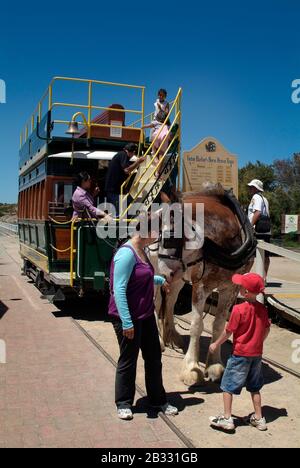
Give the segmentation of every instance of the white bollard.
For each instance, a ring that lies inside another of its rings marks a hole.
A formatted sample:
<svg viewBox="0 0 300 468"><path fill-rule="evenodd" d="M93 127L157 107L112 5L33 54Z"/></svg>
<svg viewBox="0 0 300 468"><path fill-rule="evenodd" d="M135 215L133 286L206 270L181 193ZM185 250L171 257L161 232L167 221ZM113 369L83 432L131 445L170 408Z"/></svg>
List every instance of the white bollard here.
<svg viewBox="0 0 300 468"><path fill-rule="evenodd" d="M265 253L264 249L259 248L259 243L264 241L258 241L258 245L256 251L256 273L263 277L264 279L265 271ZM259 294L257 297L257 300L262 303L264 303L264 296L263 294Z"/></svg>

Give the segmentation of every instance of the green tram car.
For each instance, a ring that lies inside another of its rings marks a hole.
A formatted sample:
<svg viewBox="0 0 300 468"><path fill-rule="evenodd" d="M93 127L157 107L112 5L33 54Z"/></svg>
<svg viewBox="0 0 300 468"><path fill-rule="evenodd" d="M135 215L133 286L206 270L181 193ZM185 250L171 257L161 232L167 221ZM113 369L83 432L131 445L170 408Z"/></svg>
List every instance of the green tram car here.
<svg viewBox="0 0 300 468"><path fill-rule="evenodd" d="M153 145L141 127L153 118L152 114L145 116L145 87L78 78L54 77L20 135L18 219L20 251L23 262L23 271L51 301L64 300L67 295L76 293L80 296L108 290L109 267L118 238L102 239L96 235L96 219L72 219L72 195L75 189L76 174L86 170L101 190L96 203L105 202L104 183L109 160L129 142L137 142L139 149L137 157L143 155L147 158L135 174L131 175L121 188L121 209L117 224L122 220L129 222L129 211L133 203L139 202L149 208L160 192L166 179L176 168L180 171L181 89L171 103L168 118L170 122L168 138L169 145L161 162L161 172L165 178L155 177L152 163L156 155L152 150Z"/></svg>

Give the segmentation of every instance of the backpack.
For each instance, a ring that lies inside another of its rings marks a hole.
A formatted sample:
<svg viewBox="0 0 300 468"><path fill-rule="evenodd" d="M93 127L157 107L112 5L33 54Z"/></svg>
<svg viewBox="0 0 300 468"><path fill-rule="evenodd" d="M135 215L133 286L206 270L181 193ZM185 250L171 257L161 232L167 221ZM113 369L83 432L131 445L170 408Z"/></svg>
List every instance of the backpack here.
<svg viewBox="0 0 300 468"><path fill-rule="evenodd" d="M270 232L271 230L271 220L269 215L263 215L261 214L255 226L255 232L259 234L265 234ZM263 196L259 194L261 197L263 201L265 208L266 213L267 211L265 203Z"/></svg>

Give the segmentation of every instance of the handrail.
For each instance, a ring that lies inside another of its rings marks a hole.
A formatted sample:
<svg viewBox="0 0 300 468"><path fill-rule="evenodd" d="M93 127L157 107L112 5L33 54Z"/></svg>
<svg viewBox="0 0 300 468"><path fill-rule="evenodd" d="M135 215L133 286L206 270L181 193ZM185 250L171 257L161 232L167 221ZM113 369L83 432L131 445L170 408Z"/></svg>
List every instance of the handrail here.
<svg viewBox="0 0 300 468"><path fill-rule="evenodd" d="M257 250L258 249L270 252L286 258L289 258L291 260L300 262L300 253L281 247L278 246L273 244L267 243L261 240L258 240Z"/></svg>
<svg viewBox="0 0 300 468"><path fill-rule="evenodd" d="M61 222L58 221L53 218L49 215L48 216L49 220L56 224L60 225L64 225L71 224L72 220L72 219L67 221ZM64 216L63 214L62 216Z"/></svg>
<svg viewBox="0 0 300 468"><path fill-rule="evenodd" d="M16 224L1 222L0 223L0 228L2 228L9 231L14 232L16 234L18 234L18 225Z"/></svg>
<svg viewBox="0 0 300 468"><path fill-rule="evenodd" d="M136 200L147 185L156 172L160 169L164 161L164 157L169 151L172 146L178 137L177 131L168 146L164 154L160 159L158 164L153 168L153 170L146 181L144 181L142 187L138 191L138 192L135 196L132 201L126 209L126 210L121 212L120 219L122 219L124 215L128 212ZM140 182L144 174L147 172L156 156L165 142L171 131L176 122L177 118L180 116L180 112L178 112L171 126L168 134L164 138L156 152L148 165L143 173L136 182L133 187L137 186ZM123 200L121 197L121 209L123 206ZM128 196L128 194L125 195Z"/></svg>
<svg viewBox="0 0 300 468"><path fill-rule="evenodd" d="M180 87L179 90L166 118L159 131L143 156L146 157L152 149L153 146L155 142L159 136L162 130L164 125L166 125L166 124L170 117L173 110L174 110L175 106L180 100L181 94L182 94L182 90ZM176 117L173 122L170 128L168 133L160 146L157 151L158 154L160 152L159 151L163 143L165 142L166 138L170 133L171 129L172 129L174 124L177 117L177 114ZM143 173L140 177L141 179L145 173L149 168L156 156L156 154L155 154ZM122 200L123 191L123 187L127 181L127 180L122 184L121 189L121 198ZM128 180L130 177L129 175Z"/></svg>
<svg viewBox="0 0 300 468"><path fill-rule="evenodd" d="M148 164L144 169L144 172L141 174L140 179L143 177L154 161L157 155L158 154L159 154L161 148L167 139L167 137L171 134L171 130L172 130L176 122L179 115L178 113L169 129L169 131L165 136L159 147L154 155L153 155ZM138 180L134 183L133 187L135 187L139 184L139 180ZM157 135L158 136L162 130L162 128L161 128ZM155 138L153 141L157 140L156 139L156 136Z"/></svg>
<svg viewBox="0 0 300 468"><path fill-rule="evenodd" d="M71 246L70 246L67 248L62 250L58 249L54 246L51 244L48 245L56 252L60 253L64 253L70 250L71 248Z"/></svg>
<svg viewBox="0 0 300 468"><path fill-rule="evenodd" d="M119 218L123 220L123 216L127 213L135 202L136 200L143 191L151 179L154 175L160 168L162 165L164 161L164 157L162 157L156 167L153 168L153 170L147 180L143 183L142 187L138 190L138 192L133 200L128 206L124 212L122 212ZM164 156L166 155L174 143L177 138L177 133L173 138L164 154Z"/></svg>
<svg viewBox="0 0 300 468"><path fill-rule="evenodd" d="M258 240L256 252L256 271L260 276L265 277L265 251L271 252L283 257L288 258L291 260L300 262L300 253L294 252L290 250L267 243L261 240ZM258 302L264 303L263 293L258 296Z"/></svg>
<svg viewBox="0 0 300 468"><path fill-rule="evenodd" d="M167 116L158 133L146 151L144 158L148 155L152 149L155 142L159 136L163 128L166 124L172 113L175 107L176 112L177 112L172 124L169 129L168 133L164 138L159 147L148 163L145 167L143 173L138 175L138 176L134 183L133 188L134 188L138 185L145 174L148 170L160 151L162 146L170 135L175 123L179 122L179 127L170 144L164 155L165 156L179 134L180 139L180 131L181 115L180 106L182 90L183 89L179 88L177 95L171 107ZM125 180L121 187L120 193L121 201L121 213L120 218L122 218L128 211L134 202L148 183L158 169L161 165L163 160L163 156L160 160L158 165L154 169L143 186L130 204L123 213L123 208L124 200L129 194L124 195L124 189L130 179L131 175ZM180 146L179 149L180 152Z"/></svg>
<svg viewBox="0 0 300 468"><path fill-rule="evenodd" d="M31 122L31 132L34 130L35 116L39 117L36 121L40 122L42 117L42 105L46 97L48 97L48 101L47 112L51 111L55 107L62 106L69 107L88 108L88 132L91 124L91 109L106 109L122 111L123 112L134 113L142 115L142 123L144 118L144 100L145 86L124 84L125 83L119 83L96 80L55 76L51 81L48 87L31 115L27 121L20 135L20 147L26 142L29 136L29 127ZM92 106L92 84L97 85L104 85L117 87L121 87L129 89L136 89L141 90L141 110L135 111L131 109L117 109L107 108L100 106ZM53 102L53 85L58 81L67 81L87 83L88 85L88 105L77 105L70 103L59 103ZM24 137L24 131L25 133L25 140Z"/></svg>
<svg viewBox="0 0 300 468"><path fill-rule="evenodd" d="M117 111L121 113L124 112L138 114L142 114L142 111L122 108L116 108L99 106L95 106L91 105L92 106L74 103L54 102L51 106L51 110L55 107L75 107L88 109L89 108L99 110L104 110ZM128 126L126 127L130 127L132 126Z"/></svg>
<svg viewBox="0 0 300 468"><path fill-rule="evenodd" d="M173 102L173 103L165 120L159 131L143 156L146 157L152 149L153 146L156 140L159 136L162 130L164 125L166 125L166 124L169 119L174 108L177 103L180 103L180 98L182 93L182 89L180 87L176 97ZM159 153L161 147L166 140L166 139L174 125L175 121L175 118L170 128L168 133L165 137L162 143L146 168L142 174L139 178L139 180L142 178L149 168L154 160L156 156L156 153ZM130 174L121 186L121 205L123 204L124 188L127 184L131 176ZM176 117L177 119L177 114Z"/></svg>
<svg viewBox="0 0 300 468"><path fill-rule="evenodd" d="M91 122L90 125L90 127L101 127L116 128L127 129L130 127L119 125L101 124ZM53 123L62 124L67 124L67 126L70 122L71 121L61 120L53 120ZM81 121L77 121L78 124L83 126L87 128L88 124L86 126L86 123ZM136 129L137 131L141 131L143 129L137 128Z"/></svg>
<svg viewBox="0 0 300 468"><path fill-rule="evenodd" d="M74 231L77 229L74 227L75 223L79 220L77 218L73 218L75 219L72 219L71 228L70 251L70 286L73 287L74 283L74 276L73 278L74 272L74 263L73 265L74 259L74 254L78 250L74 249Z"/></svg>

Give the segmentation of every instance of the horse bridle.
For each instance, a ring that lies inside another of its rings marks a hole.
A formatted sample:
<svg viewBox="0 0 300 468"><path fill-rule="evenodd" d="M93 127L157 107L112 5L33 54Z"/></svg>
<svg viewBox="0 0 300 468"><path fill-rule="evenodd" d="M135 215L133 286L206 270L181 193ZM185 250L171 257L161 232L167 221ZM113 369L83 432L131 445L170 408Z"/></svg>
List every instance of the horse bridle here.
<svg viewBox="0 0 300 468"><path fill-rule="evenodd" d="M204 266L203 267L203 271L201 277L199 281L201 280L204 274L205 268L205 260L203 256L200 257L193 261L186 263L183 260L183 245L184 241L182 238L182 242L181 246L178 246L176 250L175 255L171 255L158 253L158 258L161 259L165 259L173 261L180 262L181 264L183 273L184 273L191 267L203 262ZM160 246L161 241L162 243L162 234L160 234L159 238L154 242L148 246L148 248L151 253L155 252L159 252ZM153 249L150 248L151 246L157 244L157 248ZM183 278L182 278L184 282L189 284L191 283Z"/></svg>

